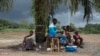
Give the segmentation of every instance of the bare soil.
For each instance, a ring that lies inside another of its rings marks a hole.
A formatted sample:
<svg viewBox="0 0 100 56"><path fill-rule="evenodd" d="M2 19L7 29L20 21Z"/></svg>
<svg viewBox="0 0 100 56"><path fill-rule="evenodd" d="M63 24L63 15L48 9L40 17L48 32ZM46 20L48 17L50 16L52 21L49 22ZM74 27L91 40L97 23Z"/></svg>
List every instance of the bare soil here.
<svg viewBox="0 0 100 56"><path fill-rule="evenodd" d="M22 51L20 48L20 44L22 43L23 39L24 36L28 34L29 33L19 32L0 32L0 56L100 56L100 34L81 34L82 38L83 36L84 42L84 48L83 49L79 48L78 47L78 51L75 53L64 52L56 53L58 52L53 53L44 51L36 52L32 50L33 51Z"/></svg>

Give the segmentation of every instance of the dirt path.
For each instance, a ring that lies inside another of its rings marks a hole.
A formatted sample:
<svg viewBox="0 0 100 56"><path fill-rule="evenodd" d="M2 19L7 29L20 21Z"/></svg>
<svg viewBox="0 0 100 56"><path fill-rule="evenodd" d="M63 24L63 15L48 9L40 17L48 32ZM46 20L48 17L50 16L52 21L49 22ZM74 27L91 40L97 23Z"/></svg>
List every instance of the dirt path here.
<svg viewBox="0 0 100 56"><path fill-rule="evenodd" d="M19 47L21 45L19 45L22 41L22 40L25 35L26 34L28 33L0 33L0 36L6 37L4 38L2 38L0 37L0 56L100 56L100 35L98 34L88 34L90 35L81 34L82 38L83 37L85 44L84 45L84 49L82 49L78 48L78 52L76 53L70 53L66 52L54 53L53 54L50 52L43 52L39 51L41 52L29 51L21 51ZM9 37L9 38L5 38L7 37Z"/></svg>

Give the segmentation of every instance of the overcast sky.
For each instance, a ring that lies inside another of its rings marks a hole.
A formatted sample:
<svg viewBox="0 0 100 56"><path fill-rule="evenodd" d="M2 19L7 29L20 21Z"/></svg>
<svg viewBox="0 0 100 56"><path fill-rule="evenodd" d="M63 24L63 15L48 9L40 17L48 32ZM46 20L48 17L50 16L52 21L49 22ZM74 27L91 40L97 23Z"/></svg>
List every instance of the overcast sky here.
<svg viewBox="0 0 100 56"><path fill-rule="evenodd" d="M30 0L14 0L13 8L12 9L9 13L5 12L1 12L0 14L0 18L6 19L11 21L18 22L19 22L23 19L27 20L29 22L34 22L34 20L31 13L31 9L32 1ZM64 6L65 5L61 5L60 7L56 9L55 14L55 16L54 17L58 19L60 21L60 25L68 25L71 21L71 23L75 23L73 24L78 27L82 27L85 26L86 23L87 22L82 19L83 17L83 12L82 8L78 8L80 9L74 14L76 15L71 16L70 14L70 10L68 10L66 5ZM99 23L100 25L100 13L95 12L95 10L93 10L93 19L89 21L91 22L88 23Z"/></svg>

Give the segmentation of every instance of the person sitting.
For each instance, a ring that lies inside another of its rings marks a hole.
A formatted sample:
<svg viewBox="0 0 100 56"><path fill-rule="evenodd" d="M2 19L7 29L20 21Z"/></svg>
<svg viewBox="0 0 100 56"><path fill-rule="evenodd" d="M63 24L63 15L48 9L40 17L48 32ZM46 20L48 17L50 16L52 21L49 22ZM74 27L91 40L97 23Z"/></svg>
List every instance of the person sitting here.
<svg viewBox="0 0 100 56"><path fill-rule="evenodd" d="M71 36L69 32L69 30L68 32L66 29L65 34L68 40L68 44L69 43L73 42L71 40Z"/></svg>
<svg viewBox="0 0 100 56"><path fill-rule="evenodd" d="M66 35L65 37L63 31L61 31L58 37L59 39L60 45L64 46L65 47L68 43L68 38L67 40Z"/></svg>
<svg viewBox="0 0 100 56"><path fill-rule="evenodd" d="M83 42L83 38L81 37L80 36L78 32L76 31L73 36L74 41L75 39L74 44L81 48L83 48L82 44Z"/></svg>
<svg viewBox="0 0 100 56"><path fill-rule="evenodd" d="M29 35L25 36L23 42L23 47L22 45L23 50L29 50L34 49L32 48L36 46L35 37L35 36L32 30L29 32Z"/></svg>
<svg viewBox="0 0 100 56"><path fill-rule="evenodd" d="M65 25L65 31L64 29L65 33L66 38L67 36L68 42L69 43L73 42L71 40L70 29L71 28L68 24L66 27Z"/></svg>

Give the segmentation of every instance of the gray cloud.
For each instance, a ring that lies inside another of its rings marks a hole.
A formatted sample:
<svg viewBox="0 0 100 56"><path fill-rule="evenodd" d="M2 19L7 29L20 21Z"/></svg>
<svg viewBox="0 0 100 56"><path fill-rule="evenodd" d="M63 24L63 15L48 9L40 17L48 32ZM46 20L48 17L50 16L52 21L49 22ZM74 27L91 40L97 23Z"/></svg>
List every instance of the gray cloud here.
<svg viewBox="0 0 100 56"><path fill-rule="evenodd" d="M14 0L14 4L12 9L9 13L5 12L1 12L0 14L0 18L2 18L17 22L18 22L22 19L25 19L29 21L30 22L34 22L34 20L31 14L31 10L32 0ZM86 21L83 20L83 8L80 6L79 10L72 16L70 14L70 10L67 9L69 8L65 5L60 5L59 8L58 7L55 11L55 16L54 17L58 19L60 22L61 27L63 25L67 25L70 23L68 22L74 23L75 26L80 27L81 26L82 27L86 25ZM100 19L98 18L100 18L99 14L100 16L100 13L95 12L95 10L93 10L93 19L89 22L92 23L99 23L100 25Z"/></svg>
<svg viewBox="0 0 100 56"><path fill-rule="evenodd" d="M13 8L11 9L12 10L7 13L8 12L1 12L0 14L0 18L8 19L9 20L13 21L18 22L22 19L25 19L29 21L30 19L32 22L33 19L31 15L31 4L32 6L31 0L14 0Z"/></svg>
<svg viewBox="0 0 100 56"><path fill-rule="evenodd" d="M86 20L83 20L83 13L84 15L83 10L79 9L73 16L69 15L71 14L70 11L66 11L60 12L56 14L55 13L55 18L59 18L58 19L63 27L63 25L68 25L69 23L73 23L75 26L80 27L84 27L86 24ZM90 21L88 22L90 23L96 24L100 24L100 15L99 17L100 13L97 13L97 12L93 10L93 19L92 16ZM63 9L63 8L62 7L62 9Z"/></svg>

